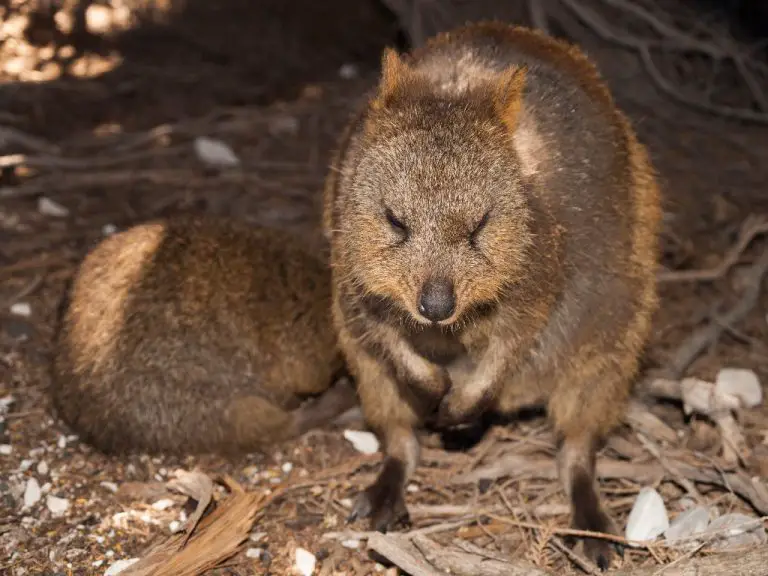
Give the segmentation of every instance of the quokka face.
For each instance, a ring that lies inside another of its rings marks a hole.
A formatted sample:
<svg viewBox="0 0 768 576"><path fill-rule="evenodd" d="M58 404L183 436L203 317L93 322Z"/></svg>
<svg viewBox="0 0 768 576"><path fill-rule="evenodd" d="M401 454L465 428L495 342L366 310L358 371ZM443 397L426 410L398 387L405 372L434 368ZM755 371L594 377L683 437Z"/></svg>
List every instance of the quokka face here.
<svg viewBox="0 0 768 576"><path fill-rule="evenodd" d="M377 99L372 102L363 132L360 153L350 171L347 196L340 219L344 253L361 291L405 312L414 323L453 326L469 319L472 313L497 301L505 289L523 273L525 252L530 243L529 218L519 163L514 152L510 125L513 105L520 99L515 76L459 96L420 92L418 77L409 79L405 65L392 55L385 59L384 83Z"/></svg>

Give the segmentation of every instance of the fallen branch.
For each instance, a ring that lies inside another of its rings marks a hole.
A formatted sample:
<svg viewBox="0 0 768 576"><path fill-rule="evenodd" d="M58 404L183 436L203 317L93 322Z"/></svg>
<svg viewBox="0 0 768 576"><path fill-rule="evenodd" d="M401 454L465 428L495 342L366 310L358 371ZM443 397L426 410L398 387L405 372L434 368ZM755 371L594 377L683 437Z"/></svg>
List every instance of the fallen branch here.
<svg viewBox="0 0 768 576"><path fill-rule="evenodd" d="M568 8L578 19L602 39L636 51L653 82L661 91L680 103L700 110L727 118L746 120L763 124L768 123L768 114L764 109L757 111L750 109L714 104L706 99L693 97L683 92L663 75L653 58L652 49L659 48L669 51L694 51L711 58L716 62L730 59L745 82L754 100L761 104L764 99L762 91L754 92L755 83L750 71L745 68L743 57L737 49L727 49L709 42L702 41L662 22L645 9L624 0L605 0L608 4L642 20L662 36L661 40L640 38L625 31L617 31L600 15L577 0L561 0L562 4Z"/></svg>
<svg viewBox="0 0 768 576"><path fill-rule="evenodd" d="M718 340L723 331L744 319L756 305L760 295L762 284L768 271L768 248L765 248L757 259L745 273L744 278L745 289L739 301L728 311L702 328L695 331L679 346L667 368L661 376L673 380L677 380L681 378L692 363L701 353Z"/></svg>
<svg viewBox="0 0 768 576"><path fill-rule="evenodd" d="M482 479L494 480L506 476L522 479L535 479L556 480L558 475L554 459L542 458L528 458L517 455L504 455L493 463L478 468L467 474L456 476L451 480L451 484L464 484L475 483ZM676 473L694 482L717 486L733 492L749 503L762 515L768 514L768 493L760 478L751 479L740 471L721 474L717 471L676 462ZM597 464L597 477L604 479L628 479L645 484L652 484L669 476L659 463L634 463L600 458Z"/></svg>
<svg viewBox="0 0 768 576"><path fill-rule="evenodd" d="M712 281L722 277L737 263L740 257L752 241L757 237L768 232L768 219L764 216L758 216L750 215L742 225L737 242L730 248L719 265L709 269L669 271L662 272L657 275L658 282L704 281Z"/></svg>
<svg viewBox="0 0 768 576"><path fill-rule="evenodd" d="M445 547L423 537L414 538L411 542L395 536L378 534L369 541L369 547L412 576L442 576L449 573L458 576L555 576L551 572L524 562L514 561L495 553L489 553L476 547ZM614 576L720 576L724 574L737 574L741 576L768 576L768 547L759 547L749 551L737 553L723 553L702 557L686 556L664 566L653 566L613 571Z"/></svg>
<svg viewBox="0 0 768 576"><path fill-rule="evenodd" d="M768 547L760 547L746 552L738 553L726 553L690 559L667 567L647 567L628 570L619 570L613 573L616 576L721 576L725 574L731 574L741 576L768 576Z"/></svg>
<svg viewBox="0 0 768 576"><path fill-rule="evenodd" d="M671 444L676 442L678 438L676 432L659 418L649 411L647 407L637 400L632 400L627 409L624 416L624 422L636 432L640 432L661 441Z"/></svg>
<svg viewBox="0 0 768 576"><path fill-rule="evenodd" d="M501 555L494 554L492 558L479 549L473 552L459 550L452 547L444 547L424 537L418 537L412 540L414 544L429 562L438 568L441 574L451 574L457 576L548 576L549 573L536 567L529 563L507 559L500 559Z"/></svg>
<svg viewBox="0 0 768 576"><path fill-rule="evenodd" d="M412 576L442 576L441 572L434 568L414 546L408 539L392 535L388 535L377 533L373 533L368 540L368 548L376 552Z"/></svg>

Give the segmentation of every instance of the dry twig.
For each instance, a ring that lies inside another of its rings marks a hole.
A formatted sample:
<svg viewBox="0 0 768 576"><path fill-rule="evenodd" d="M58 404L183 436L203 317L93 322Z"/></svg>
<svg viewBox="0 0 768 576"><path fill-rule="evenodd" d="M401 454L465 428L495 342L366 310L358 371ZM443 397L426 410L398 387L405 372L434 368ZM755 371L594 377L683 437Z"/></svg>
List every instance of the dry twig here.
<svg viewBox="0 0 768 576"><path fill-rule="evenodd" d="M752 215L742 224L738 240L728 251L719 265L709 269L693 270L681 270L665 271L658 274L657 279L660 282L701 281L711 281L722 277L738 262L739 258L754 239L759 236L768 232L768 219L764 216Z"/></svg>
<svg viewBox="0 0 768 576"><path fill-rule="evenodd" d="M761 90L755 91L756 83L751 72L747 69L744 58L741 53L730 45L716 45L715 40L703 41L687 34L670 25L663 22L649 11L634 3L624 0L602 0L613 7L638 18L655 30L663 39L657 40L641 38L624 31L618 31L593 9L587 7L578 0L560 0L563 4L581 21L604 40L638 51L645 68L654 83L660 90L680 103L728 118L745 120L762 123L768 123L768 111L764 106L760 111L715 104L706 99L687 94L666 77L657 66L651 50L656 49L697 52L711 58L716 62L731 60L749 88L754 100L763 105L765 99Z"/></svg>
<svg viewBox="0 0 768 576"><path fill-rule="evenodd" d="M708 325L692 333L677 349L667 369L663 375L670 379L678 379L682 377L687 369L699 355L716 341L727 327L733 326L744 318L754 308L758 301L763 281L768 273L768 248L765 248L758 258L745 273L744 278L745 289L739 301L729 310L715 321L711 321Z"/></svg>

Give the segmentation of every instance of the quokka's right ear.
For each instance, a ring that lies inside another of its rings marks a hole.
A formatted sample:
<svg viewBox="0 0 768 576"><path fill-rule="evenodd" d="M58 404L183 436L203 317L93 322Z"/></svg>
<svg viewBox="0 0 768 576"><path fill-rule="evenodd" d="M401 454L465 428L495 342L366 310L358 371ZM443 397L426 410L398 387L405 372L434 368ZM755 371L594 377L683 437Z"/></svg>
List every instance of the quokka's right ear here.
<svg viewBox="0 0 768 576"><path fill-rule="evenodd" d="M528 71L527 66L515 66L501 73L496 85L495 104L497 113L510 131L514 132L517 126L518 118L522 108L524 90Z"/></svg>
<svg viewBox="0 0 768 576"><path fill-rule="evenodd" d="M401 89L415 78L415 73L412 69L397 52L395 49L387 47L384 51L382 57L382 68L380 80L377 93L372 103L373 108L381 108L387 105Z"/></svg>

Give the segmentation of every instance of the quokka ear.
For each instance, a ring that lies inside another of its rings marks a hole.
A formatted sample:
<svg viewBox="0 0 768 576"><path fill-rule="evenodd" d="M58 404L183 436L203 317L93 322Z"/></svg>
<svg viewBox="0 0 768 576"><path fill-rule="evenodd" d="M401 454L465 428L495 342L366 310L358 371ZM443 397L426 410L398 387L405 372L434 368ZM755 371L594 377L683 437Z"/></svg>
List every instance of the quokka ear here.
<svg viewBox="0 0 768 576"><path fill-rule="evenodd" d="M377 95L372 103L375 108L379 108L385 106L399 90L413 78L414 72L398 53L392 48L387 47L383 52L381 69L381 75Z"/></svg>
<svg viewBox="0 0 768 576"><path fill-rule="evenodd" d="M527 66L514 66L502 72L496 82L494 98L494 103L496 111L501 119L510 131L514 131L517 126L519 115L522 108L523 96L528 70Z"/></svg>

